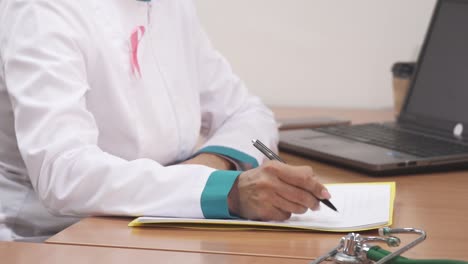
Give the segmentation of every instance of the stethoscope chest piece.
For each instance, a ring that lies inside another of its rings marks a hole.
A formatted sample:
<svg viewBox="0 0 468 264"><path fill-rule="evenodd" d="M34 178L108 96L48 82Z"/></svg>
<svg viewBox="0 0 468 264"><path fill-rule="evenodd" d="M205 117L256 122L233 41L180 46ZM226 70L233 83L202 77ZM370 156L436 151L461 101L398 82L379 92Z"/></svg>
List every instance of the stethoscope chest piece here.
<svg viewBox="0 0 468 264"><path fill-rule="evenodd" d="M426 238L426 233L422 230L411 228L390 228L387 227L379 229L379 236L362 236L356 233L351 233L341 238L339 245L324 255L313 261L312 264L317 264L326 261L332 261L339 264L364 264L373 263L380 264L385 263L399 256L403 253L421 242ZM396 247L400 246L400 239L391 234L408 233L419 234L418 238L404 246L393 252L389 252L382 249L380 247L367 244L369 242L382 242L391 247Z"/></svg>

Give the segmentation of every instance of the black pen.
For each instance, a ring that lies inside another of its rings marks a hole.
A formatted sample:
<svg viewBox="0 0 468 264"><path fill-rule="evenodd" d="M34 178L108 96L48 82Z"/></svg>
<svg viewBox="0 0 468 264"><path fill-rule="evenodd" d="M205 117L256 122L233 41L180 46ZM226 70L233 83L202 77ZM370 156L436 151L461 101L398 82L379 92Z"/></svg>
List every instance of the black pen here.
<svg viewBox="0 0 468 264"><path fill-rule="evenodd" d="M253 145L261 152L267 157L271 160L277 160L283 163L285 163L279 156L272 151L265 145L260 141L258 140L252 140ZM338 212L338 211L334 205L327 199L319 199L316 197L319 201L323 203L330 208L335 211Z"/></svg>

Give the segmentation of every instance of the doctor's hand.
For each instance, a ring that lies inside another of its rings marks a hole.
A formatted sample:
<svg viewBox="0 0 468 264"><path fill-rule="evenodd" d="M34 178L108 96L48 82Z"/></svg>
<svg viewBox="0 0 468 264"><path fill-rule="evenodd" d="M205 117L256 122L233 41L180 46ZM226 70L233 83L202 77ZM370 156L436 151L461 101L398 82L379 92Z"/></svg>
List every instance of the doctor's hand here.
<svg viewBox="0 0 468 264"><path fill-rule="evenodd" d="M246 171L240 174L229 194L228 199L228 205L231 213L247 219L268 221L269 220L286 220L290 218L292 214L304 214L308 209L315 210L319 209L319 199L330 199L331 197L326 187L319 182L311 167L307 166L292 166L276 161L267 161L261 167Z"/></svg>

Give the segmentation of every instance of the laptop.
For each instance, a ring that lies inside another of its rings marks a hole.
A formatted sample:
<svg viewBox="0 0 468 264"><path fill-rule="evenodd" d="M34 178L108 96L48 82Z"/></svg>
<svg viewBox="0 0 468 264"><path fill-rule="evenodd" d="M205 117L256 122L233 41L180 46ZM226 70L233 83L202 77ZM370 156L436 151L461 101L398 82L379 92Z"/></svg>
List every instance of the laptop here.
<svg viewBox="0 0 468 264"><path fill-rule="evenodd" d="M304 155L310 158L330 162L363 171L373 175L383 175L442 170L468 167L468 28L468 1L460 0L438 0L431 21L403 107L395 122L346 125L309 129L280 131L280 149L284 151Z"/></svg>

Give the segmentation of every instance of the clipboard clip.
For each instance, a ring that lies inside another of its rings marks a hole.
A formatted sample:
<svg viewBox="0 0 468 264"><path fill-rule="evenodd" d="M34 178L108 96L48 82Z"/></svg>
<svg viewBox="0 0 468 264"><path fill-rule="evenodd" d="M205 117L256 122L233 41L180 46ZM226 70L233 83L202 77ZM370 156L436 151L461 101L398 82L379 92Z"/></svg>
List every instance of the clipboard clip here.
<svg viewBox="0 0 468 264"><path fill-rule="evenodd" d="M339 245L324 255L311 262L311 264L317 264L326 261L333 261L334 263L345 264L368 264L372 263L379 264L386 263L397 258L403 258L400 255L425 240L426 236L425 231L413 228L393 228L385 227L379 229L379 236L362 236L356 233L351 233L341 238ZM382 242L391 247L400 247L401 240L392 234L405 234L407 233L419 235L416 239L404 246L393 252L389 252L380 248L380 247L367 244L369 242Z"/></svg>

